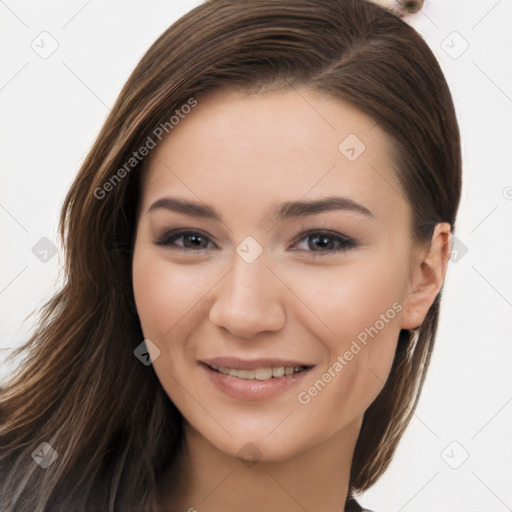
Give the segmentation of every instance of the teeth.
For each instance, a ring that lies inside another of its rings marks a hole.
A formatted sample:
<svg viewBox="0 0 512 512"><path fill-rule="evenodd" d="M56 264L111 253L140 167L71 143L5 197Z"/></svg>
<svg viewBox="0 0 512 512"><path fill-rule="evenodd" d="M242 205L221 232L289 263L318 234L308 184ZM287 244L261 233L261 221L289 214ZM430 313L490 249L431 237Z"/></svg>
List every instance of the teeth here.
<svg viewBox="0 0 512 512"><path fill-rule="evenodd" d="M221 366L219 367L210 365L211 368L223 374L246 380L255 380L264 381L273 378L278 378L303 371L306 368L302 366L290 367L273 367L259 368L252 370L240 370Z"/></svg>
<svg viewBox="0 0 512 512"><path fill-rule="evenodd" d="M272 368L259 368L254 371L256 380L267 380L272 378L273 376Z"/></svg>
<svg viewBox="0 0 512 512"><path fill-rule="evenodd" d="M253 380L255 376L255 371L253 370L238 370L237 373L238 373L237 377L242 379L249 380Z"/></svg>
<svg viewBox="0 0 512 512"><path fill-rule="evenodd" d="M285 372L285 368L283 367L272 367L272 376L277 378L280 377L284 376Z"/></svg>

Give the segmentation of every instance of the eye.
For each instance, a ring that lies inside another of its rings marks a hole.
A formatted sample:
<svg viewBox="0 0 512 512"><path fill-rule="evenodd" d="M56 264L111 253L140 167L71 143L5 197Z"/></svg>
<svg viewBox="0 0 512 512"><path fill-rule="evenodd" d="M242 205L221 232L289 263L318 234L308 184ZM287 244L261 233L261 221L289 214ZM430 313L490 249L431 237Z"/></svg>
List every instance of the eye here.
<svg viewBox="0 0 512 512"><path fill-rule="evenodd" d="M357 241L341 234L323 230L316 230L303 233L301 238L297 241L302 243L303 249L292 249L308 252L314 257L326 255L348 250L357 247ZM191 230L176 230L167 232L162 236L154 241L155 245L174 248L186 252L201 252L210 248L209 244L213 244L214 248L219 248L211 241L210 237L199 231ZM301 245L297 243L294 245Z"/></svg>
<svg viewBox="0 0 512 512"><path fill-rule="evenodd" d="M161 237L154 241L155 245L162 246L167 246L177 248L181 250L189 252L201 251L207 249L207 245L210 240L208 236L198 231L186 230L179 231L171 231L167 232ZM175 243L181 239L182 243L178 244Z"/></svg>
<svg viewBox="0 0 512 512"><path fill-rule="evenodd" d="M298 249L301 250L306 250L307 252L311 252L313 257L321 256L334 253L348 250L357 247L357 241L353 239L340 234L328 231L311 231L303 234L299 241L301 242L305 240L306 249Z"/></svg>

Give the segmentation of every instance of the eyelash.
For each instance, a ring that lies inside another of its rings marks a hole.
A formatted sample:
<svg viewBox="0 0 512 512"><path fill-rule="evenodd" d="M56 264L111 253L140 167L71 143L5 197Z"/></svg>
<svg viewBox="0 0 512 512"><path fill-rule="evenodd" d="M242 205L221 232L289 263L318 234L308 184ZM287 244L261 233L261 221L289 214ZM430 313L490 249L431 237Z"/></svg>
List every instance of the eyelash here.
<svg viewBox="0 0 512 512"><path fill-rule="evenodd" d="M314 257L320 257L353 249L359 245L355 239L333 232L325 230L310 230L303 233L296 243L300 242L315 235L325 238L337 241L339 245L337 249L331 249L319 251L304 250ZM172 244L177 240L188 235L192 235L199 236L210 241L208 236L200 231L192 230L185 230L174 230L166 232L163 236L154 241L155 245L160 246L169 247L184 252L199 253L203 253L206 249L195 249L183 248Z"/></svg>

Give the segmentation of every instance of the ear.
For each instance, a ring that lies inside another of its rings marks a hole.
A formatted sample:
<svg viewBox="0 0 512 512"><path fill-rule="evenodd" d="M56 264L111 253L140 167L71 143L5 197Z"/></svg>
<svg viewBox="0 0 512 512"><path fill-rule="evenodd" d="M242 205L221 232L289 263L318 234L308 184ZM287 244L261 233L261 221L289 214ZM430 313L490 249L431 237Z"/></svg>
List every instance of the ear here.
<svg viewBox="0 0 512 512"><path fill-rule="evenodd" d="M404 311L402 315L401 329L414 329L422 324L429 309L433 303L443 283L451 251L451 227L449 223L443 222L436 225L431 239L430 246L425 249L420 250L412 268L409 293L404 300Z"/></svg>

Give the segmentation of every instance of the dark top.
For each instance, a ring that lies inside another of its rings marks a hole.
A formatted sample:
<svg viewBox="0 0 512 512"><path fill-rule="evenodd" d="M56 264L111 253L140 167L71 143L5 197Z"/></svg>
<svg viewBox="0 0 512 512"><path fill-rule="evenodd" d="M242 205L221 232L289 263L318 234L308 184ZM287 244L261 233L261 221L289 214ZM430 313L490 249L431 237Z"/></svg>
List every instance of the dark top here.
<svg viewBox="0 0 512 512"><path fill-rule="evenodd" d="M346 512L373 512L369 510L368 509L364 509L359 505L355 499L351 498L349 498L346 504L345 511Z"/></svg>

